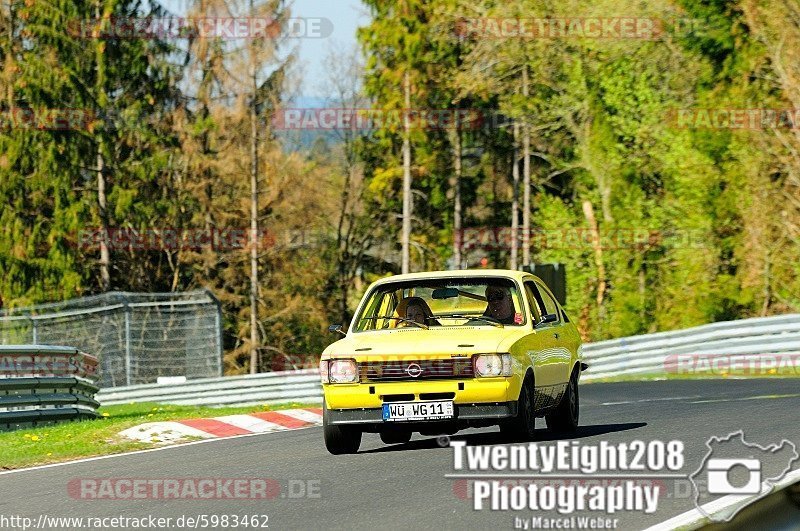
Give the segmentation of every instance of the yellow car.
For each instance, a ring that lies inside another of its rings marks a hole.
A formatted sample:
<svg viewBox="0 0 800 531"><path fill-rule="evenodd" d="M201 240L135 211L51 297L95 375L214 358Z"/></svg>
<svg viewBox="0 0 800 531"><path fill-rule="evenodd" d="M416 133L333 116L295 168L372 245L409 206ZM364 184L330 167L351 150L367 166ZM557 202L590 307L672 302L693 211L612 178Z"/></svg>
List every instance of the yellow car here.
<svg viewBox="0 0 800 531"><path fill-rule="evenodd" d="M332 454L357 453L363 432L377 432L385 444L407 443L414 431L427 435L450 434L464 428L498 425L503 432L516 439L533 439L535 418L544 416L550 429L572 433L577 428L579 413L578 380L585 366L580 359L580 338L577 329L542 280L526 272L507 270L472 270L417 273L388 277L371 284L363 298L346 333L339 324L329 328L346 336L325 349L321 358L320 373L324 393L323 416L325 446Z"/></svg>

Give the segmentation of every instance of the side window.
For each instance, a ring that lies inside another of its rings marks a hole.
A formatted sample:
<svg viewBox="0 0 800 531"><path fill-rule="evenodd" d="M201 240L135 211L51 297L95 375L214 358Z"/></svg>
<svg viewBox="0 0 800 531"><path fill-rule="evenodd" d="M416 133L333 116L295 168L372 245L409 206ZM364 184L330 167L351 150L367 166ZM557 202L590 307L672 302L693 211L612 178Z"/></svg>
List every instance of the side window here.
<svg viewBox="0 0 800 531"><path fill-rule="evenodd" d="M537 289L535 285L532 281L526 281L524 285L527 299L531 308L532 316L535 323L539 322L541 318L543 306L540 302L540 297Z"/></svg>
<svg viewBox="0 0 800 531"><path fill-rule="evenodd" d="M544 303L545 310L545 314L555 314L559 316L559 321L561 320L561 316L556 302L546 289L536 283Z"/></svg>

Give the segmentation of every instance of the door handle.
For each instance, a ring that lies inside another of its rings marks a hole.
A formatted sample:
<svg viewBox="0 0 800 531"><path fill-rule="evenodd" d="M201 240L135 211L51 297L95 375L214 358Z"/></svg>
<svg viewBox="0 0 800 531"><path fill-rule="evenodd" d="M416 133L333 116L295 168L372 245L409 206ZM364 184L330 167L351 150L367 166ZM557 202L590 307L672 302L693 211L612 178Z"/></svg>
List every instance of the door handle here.
<svg viewBox="0 0 800 531"><path fill-rule="evenodd" d="M554 338L557 339L559 339L559 335L556 331L554 334Z"/></svg>

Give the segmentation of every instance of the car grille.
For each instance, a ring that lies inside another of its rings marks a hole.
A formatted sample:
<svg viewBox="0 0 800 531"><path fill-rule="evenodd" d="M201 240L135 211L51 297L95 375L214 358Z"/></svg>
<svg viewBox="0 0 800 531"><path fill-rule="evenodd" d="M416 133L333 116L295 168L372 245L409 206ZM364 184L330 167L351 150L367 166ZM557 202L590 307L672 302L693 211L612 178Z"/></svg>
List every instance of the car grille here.
<svg viewBox="0 0 800 531"><path fill-rule="evenodd" d="M406 380L411 381L420 380L470 378L474 375L471 358L453 358L451 359L426 360L392 361L363 362L359 364L360 375L362 381L395 381Z"/></svg>

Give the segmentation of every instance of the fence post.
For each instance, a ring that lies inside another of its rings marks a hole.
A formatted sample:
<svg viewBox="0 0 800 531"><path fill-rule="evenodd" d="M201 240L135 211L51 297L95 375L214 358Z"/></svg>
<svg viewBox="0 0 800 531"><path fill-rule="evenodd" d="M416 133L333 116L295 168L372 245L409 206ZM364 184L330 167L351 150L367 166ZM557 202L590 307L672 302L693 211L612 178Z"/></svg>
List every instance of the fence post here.
<svg viewBox="0 0 800 531"><path fill-rule="evenodd" d="M217 352L218 372L219 377L223 376L223 357L222 334L222 310L221 303L209 288L204 288L204 290L209 297L214 303L216 307L215 320L216 339L215 344Z"/></svg>
<svg viewBox="0 0 800 531"><path fill-rule="evenodd" d="M125 328L125 355L126 377L126 385L130 386L132 381L131 374L131 348L130 325L131 327L130 318L130 308L126 300L124 304Z"/></svg>
<svg viewBox="0 0 800 531"><path fill-rule="evenodd" d="M30 319L32 324L32 344L37 345L38 343L38 335L37 322L35 318L31 317Z"/></svg>

